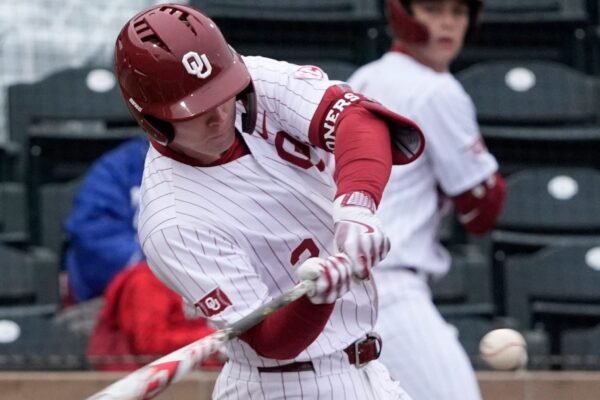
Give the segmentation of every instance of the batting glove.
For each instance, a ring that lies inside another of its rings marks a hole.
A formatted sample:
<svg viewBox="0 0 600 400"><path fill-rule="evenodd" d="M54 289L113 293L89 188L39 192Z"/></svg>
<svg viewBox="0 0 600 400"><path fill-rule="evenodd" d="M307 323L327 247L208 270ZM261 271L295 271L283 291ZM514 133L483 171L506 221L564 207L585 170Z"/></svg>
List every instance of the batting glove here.
<svg viewBox="0 0 600 400"><path fill-rule="evenodd" d="M348 255L355 269L354 275L361 279L367 279L370 275L370 270L386 256L390 249L390 242L383 230L381 222L375 213L376 208L374 200L367 194L363 192L352 192L338 197L334 202L333 216L335 229L335 242L338 250Z"/></svg>
<svg viewBox="0 0 600 400"><path fill-rule="evenodd" d="M353 272L352 266L348 257L342 254L338 254L325 258L312 257L307 260L298 268L297 273L299 279L313 281L314 284L307 294L310 301L315 304L329 304L334 302L350 290Z"/></svg>

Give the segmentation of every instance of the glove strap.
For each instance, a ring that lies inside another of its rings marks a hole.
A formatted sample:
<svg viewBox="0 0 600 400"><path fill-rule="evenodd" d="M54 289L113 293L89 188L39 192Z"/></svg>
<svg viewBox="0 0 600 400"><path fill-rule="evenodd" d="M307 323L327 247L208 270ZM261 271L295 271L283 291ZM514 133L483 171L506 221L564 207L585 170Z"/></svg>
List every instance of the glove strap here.
<svg viewBox="0 0 600 400"><path fill-rule="evenodd" d="M370 195L365 192L358 191L345 194L339 197L336 201L341 201L338 203L341 207L354 206L363 207L369 209L374 214L376 210L376 206L375 202Z"/></svg>

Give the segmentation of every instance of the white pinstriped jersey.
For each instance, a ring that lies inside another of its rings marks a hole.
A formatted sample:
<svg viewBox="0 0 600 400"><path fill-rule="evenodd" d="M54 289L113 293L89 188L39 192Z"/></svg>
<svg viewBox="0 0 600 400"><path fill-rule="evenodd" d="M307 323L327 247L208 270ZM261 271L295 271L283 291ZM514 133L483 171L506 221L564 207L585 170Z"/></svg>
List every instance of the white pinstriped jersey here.
<svg viewBox="0 0 600 400"><path fill-rule="evenodd" d="M251 153L225 164L208 167L195 167L167 158L151 147L147 157L141 190L139 225L139 238L152 270L164 282L184 296L187 302L199 305L199 309L218 326L236 321L270 299L279 295L298 282L294 269L310 256L328 256L333 254L333 225L330 207L335 191L335 184L325 161L328 153L307 144L311 119L326 89L334 83L318 70L260 57L244 57L245 62L253 79L257 98L257 125L254 134L241 134ZM373 329L376 318L376 293L372 279L356 285L337 304L324 330L312 344L294 360L304 361L339 351ZM270 366L288 362L261 358L243 341L235 339L228 344L226 350L229 357L239 363L258 366ZM240 108L235 126L240 129Z"/></svg>
<svg viewBox="0 0 600 400"><path fill-rule="evenodd" d="M379 59L358 69L349 81L353 89L372 97L394 111L414 120L421 128L426 138L426 149L421 157L409 165L394 166L379 207L378 212L392 243L391 251L376 269L395 266L416 268L438 275L445 275L450 265L450 259L446 249L437 241L441 219L438 185L447 196L455 196L472 188L492 175L498 168L496 160L487 150L482 142L472 102L461 86L450 73L437 73L406 55L396 52L389 52Z"/></svg>

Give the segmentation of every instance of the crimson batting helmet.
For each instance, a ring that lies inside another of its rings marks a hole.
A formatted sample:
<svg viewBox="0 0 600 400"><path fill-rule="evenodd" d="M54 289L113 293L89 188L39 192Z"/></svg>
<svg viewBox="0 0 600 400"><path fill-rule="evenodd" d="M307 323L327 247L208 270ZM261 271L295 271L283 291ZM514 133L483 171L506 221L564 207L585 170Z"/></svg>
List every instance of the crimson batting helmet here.
<svg viewBox="0 0 600 400"><path fill-rule="evenodd" d="M387 10L388 22L395 38L414 43L424 43L428 40L429 34L425 26L414 19L412 15L411 6L412 0L387 0ZM470 16L469 17L469 27L467 33L467 37L470 35L476 23L479 14L483 6L483 0L465 0L469 7Z"/></svg>
<svg viewBox="0 0 600 400"><path fill-rule="evenodd" d="M247 112L242 116L242 129L246 132L253 132L256 119L256 101L251 77L240 55L231 48L214 22L193 7L176 4L161 4L141 12L129 20L118 35L115 51L115 66L121 92L132 114L145 131L164 146L175 138L172 122L189 119L205 113L234 97L243 102Z"/></svg>

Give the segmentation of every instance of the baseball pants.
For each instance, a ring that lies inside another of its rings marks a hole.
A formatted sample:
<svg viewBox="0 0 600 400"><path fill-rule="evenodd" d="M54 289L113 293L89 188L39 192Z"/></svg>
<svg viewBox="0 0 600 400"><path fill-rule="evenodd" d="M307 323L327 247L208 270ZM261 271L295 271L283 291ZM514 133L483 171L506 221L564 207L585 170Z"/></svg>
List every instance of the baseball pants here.
<svg viewBox="0 0 600 400"><path fill-rule="evenodd" d="M375 272L379 295L379 315L375 331L379 333L383 340L382 354L379 360L387 367L394 379L398 380L402 388L415 400L482 400L475 374L468 358L453 329L444 321L432 301L431 294L425 275L401 269L381 270Z"/></svg>
<svg viewBox="0 0 600 400"><path fill-rule="evenodd" d="M264 400L276 400L280 399L293 400L299 399L324 400L411 400L398 383L390 378L389 372L379 361L373 361L361 368L357 368L349 364L341 353L312 360L316 371L294 372L259 373L257 368L243 365L231 360L227 362L217 380L213 394L213 400L236 400L241 399Z"/></svg>

